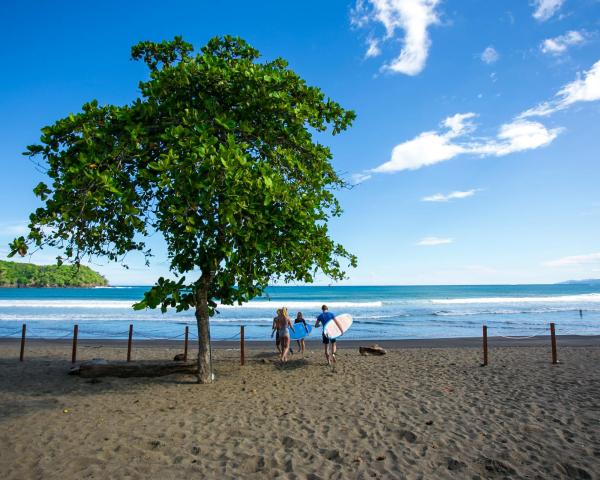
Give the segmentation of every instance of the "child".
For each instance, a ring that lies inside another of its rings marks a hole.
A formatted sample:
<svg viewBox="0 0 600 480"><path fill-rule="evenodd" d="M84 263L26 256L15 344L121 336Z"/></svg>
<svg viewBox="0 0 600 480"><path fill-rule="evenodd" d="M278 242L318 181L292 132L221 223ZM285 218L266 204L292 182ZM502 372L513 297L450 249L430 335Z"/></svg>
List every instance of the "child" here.
<svg viewBox="0 0 600 480"><path fill-rule="evenodd" d="M303 324L305 329L308 330L306 322L303 316L302 312L297 312L297 316L294 322L296 324ZM304 354L305 350L305 342L304 337L303 339L297 340L297 343L300 348L302 354Z"/></svg>

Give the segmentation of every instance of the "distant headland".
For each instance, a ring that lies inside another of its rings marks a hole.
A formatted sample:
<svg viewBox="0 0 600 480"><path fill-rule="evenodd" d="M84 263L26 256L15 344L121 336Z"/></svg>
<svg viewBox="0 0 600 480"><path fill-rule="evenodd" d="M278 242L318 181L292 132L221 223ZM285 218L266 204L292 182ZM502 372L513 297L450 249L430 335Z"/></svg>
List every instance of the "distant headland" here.
<svg viewBox="0 0 600 480"><path fill-rule="evenodd" d="M570 280L562 282L558 284L565 285L587 285L596 286L600 285L600 279L586 279L582 280Z"/></svg>
<svg viewBox="0 0 600 480"><path fill-rule="evenodd" d="M108 286L108 281L103 276L86 266L80 266L79 269L70 265L38 265L27 263L20 263L0 260L0 287L5 288L38 288L42 287L55 288Z"/></svg>

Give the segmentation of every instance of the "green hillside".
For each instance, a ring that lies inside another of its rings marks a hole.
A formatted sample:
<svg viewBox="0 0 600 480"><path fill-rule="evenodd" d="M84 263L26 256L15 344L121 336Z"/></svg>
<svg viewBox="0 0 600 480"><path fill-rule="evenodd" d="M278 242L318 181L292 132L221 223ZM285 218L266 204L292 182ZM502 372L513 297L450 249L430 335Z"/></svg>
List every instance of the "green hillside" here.
<svg viewBox="0 0 600 480"><path fill-rule="evenodd" d="M88 267L82 266L77 270L75 266L38 265L5 261L0 260L0 287L83 287L104 286L108 284L107 280L102 276Z"/></svg>

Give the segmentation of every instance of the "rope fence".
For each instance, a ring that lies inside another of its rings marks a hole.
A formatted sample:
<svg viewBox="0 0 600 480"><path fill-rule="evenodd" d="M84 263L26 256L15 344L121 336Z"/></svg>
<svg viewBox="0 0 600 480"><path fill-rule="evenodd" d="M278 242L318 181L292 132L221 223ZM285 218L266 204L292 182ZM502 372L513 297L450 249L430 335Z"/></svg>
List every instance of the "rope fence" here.
<svg viewBox="0 0 600 480"><path fill-rule="evenodd" d="M552 364L558 364L555 325L554 323L550 323L549 327L544 327L537 330L537 333L529 336L505 336L499 335L495 338L502 338L516 341L529 339L546 335L548 331L550 331L550 335L552 355ZM488 333L488 327L485 325L482 326L483 354L483 361L482 366L486 366L489 364Z"/></svg>
<svg viewBox="0 0 600 480"><path fill-rule="evenodd" d="M20 351L19 361L24 361L26 339L34 339L57 340L72 338L72 363L76 363L79 331L79 326L75 324L72 331L50 338L42 333L27 327L24 323L21 329L5 334L0 335L0 339L15 339L21 334ZM141 332L136 332L135 335L147 340L184 340L184 352L181 360L187 361L188 357L188 352L189 340L199 340L198 334L189 333L189 326L185 326L184 333L170 336L162 335L158 330ZM122 337L127 335L127 362L131 362L131 356L133 345L133 324L130 324L128 330L120 332L111 332L94 330L94 335L106 335L102 338L113 337ZM244 366L244 326L240 326L240 331L234 335L218 340L223 341L229 341L240 337L240 364ZM64 329L46 328L45 331L60 332L64 332Z"/></svg>
<svg viewBox="0 0 600 480"><path fill-rule="evenodd" d="M187 362L189 340L199 340L198 335L189 331L189 326L185 326L184 333L165 337L159 330L154 330L135 333L136 337L148 340L183 340L184 346L184 353L180 359ZM555 324L551 323L547 326L534 330L533 335L521 336L513 336L497 335L493 338L500 338L517 341L530 339L545 336L549 334L552 353L552 364L558 364L557 353ZM48 339L47 335L32 329L23 324L21 329L0 335L0 339L15 339L21 334L20 353L20 361L24 361L24 356L26 339ZM93 334L106 335L101 338L114 337L123 337L127 334L127 361L130 362L133 345L133 324L130 324L128 330L122 332L94 331ZM76 323L72 330L51 339L61 339L72 338L72 363L76 363L79 327ZM238 333L218 340L223 341L230 341L240 338L240 366L245 364L245 328L242 324ZM489 362L488 333L488 326L482 325L483 361L482 366L487 366ZM64 329L46 328L45 331L64 332ZM582 335L571 331L560 332L564 335ZM8 327L0 327L6 331Z"/></svg>

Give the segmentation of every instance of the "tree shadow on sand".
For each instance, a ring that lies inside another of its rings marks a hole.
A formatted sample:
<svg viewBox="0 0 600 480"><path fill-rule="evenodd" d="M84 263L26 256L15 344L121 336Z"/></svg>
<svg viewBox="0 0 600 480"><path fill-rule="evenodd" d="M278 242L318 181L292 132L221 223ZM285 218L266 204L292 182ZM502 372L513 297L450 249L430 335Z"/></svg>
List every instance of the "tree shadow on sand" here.
<svg viewBox="0 0 600 480"><path fill-rule="evenodd" d="M308 361L304 358L300 358L296 359L291 359L284 363L278 361L274 364L276 368L282 371L289 371L307 367L309 365Z"/></svg>

